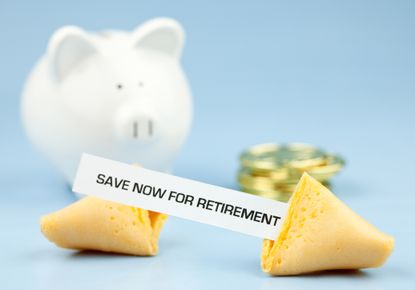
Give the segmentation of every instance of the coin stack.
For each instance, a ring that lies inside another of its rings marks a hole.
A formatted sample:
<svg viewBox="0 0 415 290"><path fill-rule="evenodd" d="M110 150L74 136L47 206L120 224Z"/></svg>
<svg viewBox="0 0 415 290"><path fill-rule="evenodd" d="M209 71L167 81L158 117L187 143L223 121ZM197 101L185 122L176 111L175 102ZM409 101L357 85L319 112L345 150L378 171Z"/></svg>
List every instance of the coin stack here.
<svg viewBox="0 0 415 290"><path fill-rule="evenodd" d="M269 144L263 144L254 146L242 153L240 157L241 167L238 174L238 180L242 190L249 193L286 202L290 197L303 172L306 172L327 186L331 177L338 173L344 167L344 161L340 156L329 154L323 150L308 144L297 143L285 144L287 145Z"/></svg>

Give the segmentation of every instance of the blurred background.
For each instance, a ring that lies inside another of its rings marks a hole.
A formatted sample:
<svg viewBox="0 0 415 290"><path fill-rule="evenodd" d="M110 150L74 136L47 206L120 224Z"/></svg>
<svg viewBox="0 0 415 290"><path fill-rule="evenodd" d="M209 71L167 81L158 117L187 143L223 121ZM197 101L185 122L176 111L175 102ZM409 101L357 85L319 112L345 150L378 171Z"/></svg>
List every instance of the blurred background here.
<svg viewBox="0 0 415 290"><path fill-rule="evenodd" d="M347 162L345 170L333 179L333 189L347 204L383 230L397 237L395 252L386 266L365 276L351 277L340 274L324 279L277 280L286 287L294 289L304 281L311 287L331 286L330 281L342 280L346 287L364 285L378 289L413 284L413 245L415 238L412 222L414 197L413 174L415 139L415 1L215 1L15 1L0 2L0 123L1 133L0 198L3 232L12 237L15 243L1 242L5 257L0 260L9 262L2 274L8 282L46 289L48 283L44 272L59 264L68 273L75 271L72 264L61 264L59 253L45 261L41 257L60 251L45 241L38 231L38 216L69 204L73 198L59 175L30 144L23 131L20 118L20 96L25 79L38 58L44 53L51 34L62 25L73 24L91 31L111 29L131 30L144 21L157 16L176 18L186 28L187 40L182 59L194 96L194 121L192 131L176 162L174 174L226 187L237 188L236 176L239 152L252 145L265 142L307 142L343 155ZM172 219L172 229L185 236L189 229L211 233L213 247L218 255L239 265L227 264L232 271L229 275L247 286L268 289L278 286L259 271L260 240L186 221ZM197 260L183 253L184 270L193 265L196 272L190 286L197 286L210 274L220 278L223 273L212 270L220 261L210 258ZM241 245L219 251L219 241ZM245 261L240 254L252 245L255 249ZM215 279L207 279L206 284L219 288L230 285L215 284ZM17 271L23 271L29 279L19 282ZM32 245L22 254L23 240ZM176 237L171 229L165 235L167 240ZM82 275L87 286L96 285ZM202 260L210 261L213 265L199 264ZM97 257L83 258L93 263ZM133 263L129 260L121 259L121 263ZM356 284L359 279L366 284Z"/></svg>

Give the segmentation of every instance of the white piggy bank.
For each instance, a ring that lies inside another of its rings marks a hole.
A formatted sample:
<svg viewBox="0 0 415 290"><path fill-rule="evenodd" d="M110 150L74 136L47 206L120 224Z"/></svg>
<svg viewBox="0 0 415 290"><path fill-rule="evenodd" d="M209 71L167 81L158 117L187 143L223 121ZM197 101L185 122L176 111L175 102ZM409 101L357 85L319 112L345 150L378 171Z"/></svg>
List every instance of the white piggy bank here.
<svg viewBox="0 0 415 290"><path fill-rule="evenodd" d="M160 171L170 171L174 160L189 131L192 117L192 101L189 86L180 64L180 58L184 42L184 33L180 25L172 19L158 18L143 24L132 32L111 31L95 34L88 33L77 27L68 26L57 30L50 39L46 55L42 57L31 73L24 88L22 103L22 112L23 124L31 140L62 173L68 182L72 184L81 154L85 152L129 163L136 162L147 168Z"/></svg>

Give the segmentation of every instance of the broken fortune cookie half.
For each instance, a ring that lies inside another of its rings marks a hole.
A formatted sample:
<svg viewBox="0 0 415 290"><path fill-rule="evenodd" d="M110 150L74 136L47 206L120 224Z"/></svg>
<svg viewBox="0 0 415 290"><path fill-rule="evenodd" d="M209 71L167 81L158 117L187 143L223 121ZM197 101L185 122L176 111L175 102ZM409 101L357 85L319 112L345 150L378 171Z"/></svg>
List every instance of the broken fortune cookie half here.
<svg viewBox="0 0 415 290"><path fill-rule="evenodd" d="M158 238L162 227L167 217L167 215L96 198L97 197L87 196L65 208L45 216L41 218L41 230L48 240L60 247L81 250L94 250L142 256L149 256L157 254L158 248Z"/></svg>
<svg viewBox="0 0 415 290"><path fill-rule="evenodd" d="M394 238L379 231L354 212L325 187L313 178L305 173L299 182L293 195L290 200L289 209L278 238L274 241L270 240L264 240L262 249L261 262L263 271L273 275L295 275L325 270L342 269L356 269L376 267L381 266L392 252L394 245Z"/></svg>

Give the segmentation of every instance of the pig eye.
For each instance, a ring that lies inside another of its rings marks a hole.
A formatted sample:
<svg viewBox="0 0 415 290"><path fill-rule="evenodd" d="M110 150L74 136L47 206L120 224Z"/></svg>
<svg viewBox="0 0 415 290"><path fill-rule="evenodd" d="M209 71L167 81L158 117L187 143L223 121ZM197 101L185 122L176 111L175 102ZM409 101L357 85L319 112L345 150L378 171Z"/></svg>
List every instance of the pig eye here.
<svg viewBox="0 0 415 290"><path fill-rule="evenodd" d="M116 84L116 88L119 90L120 90L124 87L123 86L121 83L117 83L119 84Z"/></svg>
<svg viewBox="0 0 415 290"><path fill-rule="evenodd" d="M139 87L143 87L144 85L142 81L141 80L138 84Z"/></svg>

